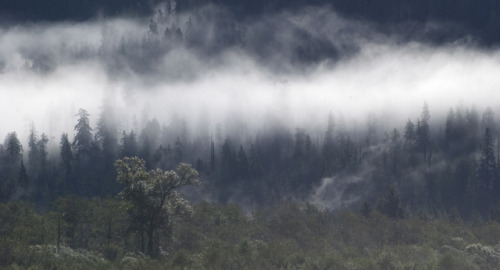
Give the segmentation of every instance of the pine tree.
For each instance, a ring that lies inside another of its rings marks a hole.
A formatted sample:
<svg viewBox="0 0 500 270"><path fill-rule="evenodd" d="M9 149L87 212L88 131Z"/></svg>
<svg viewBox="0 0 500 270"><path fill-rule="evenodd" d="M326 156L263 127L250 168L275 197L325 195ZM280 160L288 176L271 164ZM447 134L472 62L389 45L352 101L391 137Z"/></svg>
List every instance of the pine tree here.
<svg viewBox="0 0 500 270"><path fill-rule="evenodd" d="M380 202L379 200L378 210L382 213L392 218L404 218L404 211L402 207L401 208L401 203L400 198L398 193L395 189L394 187L391 187L388 194L381 198Z"/></svg>
<svg viewBox="0 0 500 270"><path fill-rule="evenodd" d="M116 159L118 155L118 145L116 123L117 121L112 107L108 101L105 105L98 120L96 137L103 154L105 168L109 171L114 171L113 164Z"/></svg>
<svg viewBox="0 0 500 270"><path fill-rule="evenodd" d="M485 133L483 139L481 156L479 162L478 174L479 182L479 188L481 196L479 196L480 200L479 204L481 208L484 212L486 214L490 208L493 201L494 193L494 189L496 176L497 166L494 150L494 144L492 136L489 128L486 128Z"/></svg>
<svg viewBox="0 0 500 270"><path fill-rule="evenodd" d="M39 161L38 140L36 132L33 126L30 130L30 134L28 138L28 170L30 177L35 178L37 177L40 169L39 166Z"/></svg>
<svg viewBox="0 0 500 270"><path fill-rule="evenodd" d="M421 116L420 120L418 121L417 128L417 140L421 150L423 154L423 160L427 163L430 159L428 155L429 153L430 155L430 149L431 139L429 122L430 120L430 116L428 107L427 103L424 103L424 105Z"/></svg>
<svg viewBox="0 0 500 270"><path fill-rule="evenodd" d="M413 143L416 139L416 135L415 126L411 120L409 119L405 126L404 133L405 131L404 135L405 141L409 143Z"/></svg>
<svg viewBox="0 0 500 270"><path fill-rule="evenodd" d="M74 128L76 132L72 145L75 152L78 158L82 158L84 156L88 156L90 153L93 140L92 129L89 123L89 113L84 109L79 109L79 112L75 115L79 117L78 118L77 123Z"/></svg>
<svg viewBox="0 0 500 270"><path fill-rule="evenodd" d="M335 122L333 114L330 112L328 116L328 120L327 127L325 134L325 139L323 145L322 151L323 161L323 172L326 176L334 171L335 163L335 155L336 147L335 143L334 134Z"/></svg>
<svg viewBox="0 0 500 270"><path fill-rule="evenodd" d="M61 137L60 144L60 148L61 164L63 172L64 182L64 190L75 191L75 185L72 176L72 171L73 155L70 142L69 141L67 133L63 133Z"/></svg>
<svg viewBox="0 0 500 270"><path fill-rule="evenodd" d="M215 171L216 167L215 154L215 147L213 139L211 137L210 152L210 168L211 172Z"/></svg>
<svg viewBox="0 0 500 270"><path fill-rule="evenodd" d="M121 149L121 157L133 157L138 155L138 146L136 136L133 130L132 129L128 135L124 130L121 141L122 146Z"/></svg>
<svg viewBox="0 0 500 270"><path fill-rule="evenodd" d="M240 149L239 149L237 157L238 169L238 173L241 178L246 178L248 175L249 164L247 156L243 148L244 147L240 145Z"/></svg>

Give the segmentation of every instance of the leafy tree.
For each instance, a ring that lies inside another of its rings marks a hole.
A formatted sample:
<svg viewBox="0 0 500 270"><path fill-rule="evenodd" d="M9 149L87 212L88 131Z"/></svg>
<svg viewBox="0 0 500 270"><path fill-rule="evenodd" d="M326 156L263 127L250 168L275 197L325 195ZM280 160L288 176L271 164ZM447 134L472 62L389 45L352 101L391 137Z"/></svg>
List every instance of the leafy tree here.
<svg viewBox="0 0 500 270"><path fill-rule="evenodd" d="M129 204L129 212L131 216L131 227L137 231L140 241L140 250L150 255L157 255L159 244L156 240L158 231L164 226L171 227L172 216L176 214L182 214L190 211L191 208L189 204L176 190L183 186L194 185L199 185L200 183L198 172L190 165L182 163L178 166L177 171L164 171L160 169L147 171L145 161L136 157L131 158L127 158L115 161L115 165L117 172L117 181L121 183L125 186L121 194L122 198ZM145 245L147 235L147 251ZM167 234L171 233L167 229Z"/></svg>
<svg viewBox="0 0 500 270"><path fill-rule="evenodd" d="M80 247L81 239L79 236L79 229L83 218L82 211L84 207L83 200L75 196L64 198L62 197L57 200L56 204L56 208L58 211L63 222L63 228L58 228L59 231L58 234L62 234L62 230L64 230L64 234L66 241L69 246L73 248Z"/></svg>

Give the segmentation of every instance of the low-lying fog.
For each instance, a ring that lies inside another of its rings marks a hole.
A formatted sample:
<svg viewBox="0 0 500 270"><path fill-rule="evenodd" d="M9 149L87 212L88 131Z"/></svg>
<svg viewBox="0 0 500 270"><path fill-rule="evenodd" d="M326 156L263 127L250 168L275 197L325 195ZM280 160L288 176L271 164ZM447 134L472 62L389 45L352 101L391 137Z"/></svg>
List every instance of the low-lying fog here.
<svg viewBox="0 0 500 270"><path fill-rule="evenodd" d="M391 128L402 127L406 119L418 117L425 100L435 121L451 107L460 104L474 106L480 111L488 105L495 109L499 100L500 72L500 53L496 50L479 50L467 39L437 46L413 41L401 41L397 35L386 36L359 22L344 20L328 9L309 9L296 13L284 13L263 18L255 22L239 22L222 11L212 7L194 14L158 15L153 20L101 19L84 23L67 23L13 26L0 30L0 136L16 130L22 141L26 141L28 131L33 123L39 133L46 132L56 146L61 132L72 133L78 109L85 108L91 115L91 125L95 126L103 104L111 104L119 115L122 129L140 128L145 119L156 118L167 125L174 114L185 117L191 130L195 130L200 118L208 119L212 131L217 123L225 123L234 118L244 122L249 132L257 130L269 119L276 119L289 128L325 129L328 112L341 116L350 128L365 127L368 115L375 115Z"/></svg>

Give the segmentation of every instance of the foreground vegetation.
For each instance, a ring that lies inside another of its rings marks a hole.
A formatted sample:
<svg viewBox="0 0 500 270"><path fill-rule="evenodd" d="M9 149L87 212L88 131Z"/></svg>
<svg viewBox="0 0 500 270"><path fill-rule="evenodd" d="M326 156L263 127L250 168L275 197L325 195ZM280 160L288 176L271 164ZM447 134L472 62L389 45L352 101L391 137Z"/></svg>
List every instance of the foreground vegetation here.
<svg viewBox="0 0 500 270"><path fill-rule="evenodd" d="M156 237L160 243L161 253L155 256L147 256L138 251L140 243L137 233L130 229L126 204L115 198L100 199L60 198L50 211L37 213L32 205L22 202L12 202L0 205L0 267L8 269L223 269L498 269L500 265L500 224L496 222L483 222L480 218L466 223L454 215L432 219L422 215L404 219L389 218L375 210L368 213L346 211L333 214L310 205L290 202L280 204L272 208L261 209L245 214L239 206L204 203L196 204L190 214L177 216L169 231L158 231Z"/></svg>

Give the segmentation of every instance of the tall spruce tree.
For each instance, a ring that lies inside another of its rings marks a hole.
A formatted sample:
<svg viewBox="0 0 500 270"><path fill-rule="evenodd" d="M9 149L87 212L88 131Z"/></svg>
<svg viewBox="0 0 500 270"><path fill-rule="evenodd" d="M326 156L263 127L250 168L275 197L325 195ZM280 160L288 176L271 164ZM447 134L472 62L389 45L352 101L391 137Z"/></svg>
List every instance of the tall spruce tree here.
<svg viewBox="0 0 500 270"><path fill-rule="evenodd" d="M63 180L64 186L63 190L68 191L74 192L76 188L74 181L73 174L73 154L67 133L64 133L61 135L60 146L61 165L63 173Z"/></svg>
<svg viewBox="0 0 500 270"><path fill-rule="evenodd" d="M482 149L481 156L479 162L478 174L479 182L479 186L480 196L478 196L479 200L480 200L479 205L484 212L483 213L487 215L493 201L494 195L494 189L496 177L497 169L497 165L494 151L494 144L490 129L486 128L482 144Z"/></svg>

